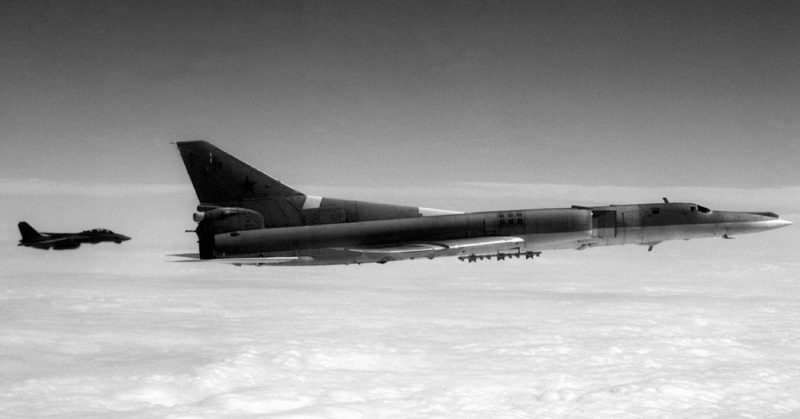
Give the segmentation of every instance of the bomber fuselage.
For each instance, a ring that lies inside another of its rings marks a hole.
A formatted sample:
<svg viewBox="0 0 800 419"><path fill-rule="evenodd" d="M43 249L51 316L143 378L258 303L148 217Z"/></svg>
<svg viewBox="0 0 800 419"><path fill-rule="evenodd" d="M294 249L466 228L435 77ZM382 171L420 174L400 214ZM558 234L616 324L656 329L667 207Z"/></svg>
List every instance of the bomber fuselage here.
<svg viewBox="0 0 800 419"><path fill-rule="evenodd" d="M205 141L181 141L177 146L195 190L199 203L195 217L200 259L221 259L238 264L344 264L455 256L471 261L492 256L500 260L510 255L532 257L542 250L629 244L643 244L651 247L661 241L705 237L723 237L772 229L791 224L772 213L712 211L696 204L667 202L648 204L496 211L470 213L305 195Z"/></svg>
<svg viewBox="0 0 800 419"><path fill-rule="evenodd" d="M491 252L510 255L554 249L581 249L586 247L629 244L653 245L668 240L689 239L707 237L723 237L772 229L791 224L772 213L713 211L699 205L687 203L657 203L647 204L498 211L305 226L241 230L214 234L212 258L243 257L310 256L315 264L379 262L437 256L469 256ZM505 236L521 237L524 241L483 249L458 249L396 254L375 253L364 250L400 242L407 243L417 242L435 245L438 241Z"/></svg>

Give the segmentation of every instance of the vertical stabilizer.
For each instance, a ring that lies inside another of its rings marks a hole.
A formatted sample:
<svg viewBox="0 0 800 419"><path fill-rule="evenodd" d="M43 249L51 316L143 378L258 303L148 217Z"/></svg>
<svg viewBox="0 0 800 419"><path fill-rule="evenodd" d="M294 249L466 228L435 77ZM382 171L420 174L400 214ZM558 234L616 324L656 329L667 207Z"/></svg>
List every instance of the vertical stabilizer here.
<svg viewBox="0 0 800 419"><path fill-rule="evenodd" d="M23 222L18 223L18 227L21 233L22 241L34 240L39 238L43 236L32 227L28 223L23 221Z"/></svg>
<svg viewBox="0 0 800 419"><path fill-rule="evenodd" d="M178 148L200 203L223 206L238 205L245 201L298 196L303 197L302 193L265 174L205 141L177 142Z"/></svg>

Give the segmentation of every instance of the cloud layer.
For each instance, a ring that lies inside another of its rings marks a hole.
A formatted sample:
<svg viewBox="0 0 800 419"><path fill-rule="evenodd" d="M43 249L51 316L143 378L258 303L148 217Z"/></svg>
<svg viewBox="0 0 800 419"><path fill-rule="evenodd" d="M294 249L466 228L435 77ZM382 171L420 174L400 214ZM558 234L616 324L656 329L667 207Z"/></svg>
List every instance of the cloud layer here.
<svg viewBox="0 0 800 419"><path fill-rule="evenodd" d="M44 253L38 264L14 266L13 273L4 272L0 299L5 313L0 330L0 415L26 417L47 415L144 417L275 416L288 417L612 417L679 416L683 417L790 416L800 411L797 328L800 263L781 247L795 236L781 235L758 245L752 241L697 241L664 245L650 254L638 246L577 252L551 252L534 262L515 261L469 264L448 260L351 267L305 268L239 268L210 264L166 263L150 254L129 254L124 262L100 253L83 254L83 263L64 253Z"/></svg>

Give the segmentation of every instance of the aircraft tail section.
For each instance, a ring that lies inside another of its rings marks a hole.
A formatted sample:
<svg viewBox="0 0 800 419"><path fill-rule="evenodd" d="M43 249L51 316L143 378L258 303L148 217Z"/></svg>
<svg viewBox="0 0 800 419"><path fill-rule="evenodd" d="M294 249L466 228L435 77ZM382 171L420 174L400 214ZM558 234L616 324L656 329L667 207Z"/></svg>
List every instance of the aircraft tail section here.
<svg viewBox="0 0 800 419"><path fill-rule="evenodd" d="M36 239L42 237L42 235L32 227L28 223L23 221L23 222L18 223L18 227L21 233L22 241L27 241Z"/></svg>
<svg viewBox="0 0 800 419"><path fill-rule="evenodd" d="M302 193L265 174L205 141L188 141L176 143L200 203L222 206L240 206L246 201L293 197L303 197Z"/></svg>
<svg viewBox="0 0 800 419"><path fill-rule="evenodd" d="M202 249L212 249L211 241L216 233L255 228L270 228L380 220L415 217L426 215L442 215L441 211L431 214L431 210L422 208L337 199L306 195L265 174L209 143L204 141L177 142L178 148L200 203L195 219L199 224L197 229L201 245L201 258L208 258L209 252Z"/></svg>

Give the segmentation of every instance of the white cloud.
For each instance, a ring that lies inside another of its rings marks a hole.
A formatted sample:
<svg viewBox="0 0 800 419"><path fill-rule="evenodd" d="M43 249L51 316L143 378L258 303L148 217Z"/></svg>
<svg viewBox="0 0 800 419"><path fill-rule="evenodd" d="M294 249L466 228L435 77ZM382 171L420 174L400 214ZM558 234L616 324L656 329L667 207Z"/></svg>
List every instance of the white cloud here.
<svg viewBox="0 0 800 419"><path fill-rule="evenodd" d="M451 259L353 267L255 268L169 263L142 257L118 267L119 260L96 260L92 267L65 253L45 253L42 260L1 274L5 290L0 295L5 320L0 322L0 415L16 417L134 415L168 417L209 417L255 415L302 417L630 417L653 416L710 417L791 415L800 409L797 327L798 264L791 249L777 244L764 248L737 241L679 243L649 253L638 247L605 248L579 252L551 252L534 262L517 261L465 264Z"/></svg>

